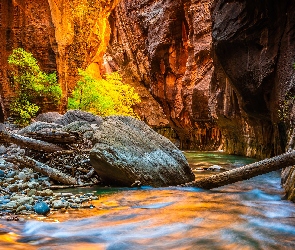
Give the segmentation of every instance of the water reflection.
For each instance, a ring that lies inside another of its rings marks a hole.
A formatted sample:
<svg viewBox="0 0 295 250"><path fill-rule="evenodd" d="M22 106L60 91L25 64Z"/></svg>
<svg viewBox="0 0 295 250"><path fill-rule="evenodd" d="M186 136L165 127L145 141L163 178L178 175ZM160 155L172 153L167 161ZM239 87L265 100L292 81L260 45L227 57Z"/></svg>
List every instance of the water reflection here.
<svg viewBox="0 0 295 250"><path fill-rule="evenodd" d="M250 180L209 191L202 190L197 188L156 188L146 187L130 189L120 189L100 188L94 191L101 196L98 201L93 202L95 208L82 210L69 209L66 213L54 212L46 219L32 220L22 222L1 222L0 233L0 249L84 249L106 249L110 250L139 249L295 249L295 207L293 203L282 199L283 195L280 185L279 173L275 172L267 175L257 177ZM210 153L208 158L206 154L186 153L191 165L206 162L207 166L215 164L222 165L228 168L232 168L244 161L250 163L252 159L229 156L218 153Z"/></svg>

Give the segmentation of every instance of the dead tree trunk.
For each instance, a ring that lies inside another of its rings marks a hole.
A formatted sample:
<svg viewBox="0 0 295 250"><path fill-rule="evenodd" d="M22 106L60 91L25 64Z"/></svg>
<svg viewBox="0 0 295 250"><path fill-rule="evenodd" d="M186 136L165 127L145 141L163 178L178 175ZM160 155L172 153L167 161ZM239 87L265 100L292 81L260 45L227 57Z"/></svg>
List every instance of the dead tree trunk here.
<svg viewBox="0 0 295 250"><path fill-rule="evenodd" d="M26 137L16 134L9 133L6 129L4 125L5 124L0 124L0 138L6 142L16 144L22 147L25 147L39 151L52 152L61 151L64 150L60 147L54 144Z"/></svg>
<svg viewBox="0 0 295 250"><path fill-rule="evenodd" d="M31 168L35 171L43 174L51 178L52 179L64 184L70 185L74 185L77 184L77 180L69 175L65 174L58 170L50 167L47 165L37 161L29 157L23 156L24 157L13 156L8 158L5 160L14 163L19 163L21 168L22 167L27 167Z"/></svg>
<svg viewBox="0 0 295 250"><path fill-rule="evenodd" d="M257 162L235 169L231 170L218 174L185 184L185 186L193 186L202 188L206 189L210 189L215 188L234 183L240 181L246 180L256 176L264 174L277 170L290 166L295 165L295 149L293 151L267 159Z"/></svg>

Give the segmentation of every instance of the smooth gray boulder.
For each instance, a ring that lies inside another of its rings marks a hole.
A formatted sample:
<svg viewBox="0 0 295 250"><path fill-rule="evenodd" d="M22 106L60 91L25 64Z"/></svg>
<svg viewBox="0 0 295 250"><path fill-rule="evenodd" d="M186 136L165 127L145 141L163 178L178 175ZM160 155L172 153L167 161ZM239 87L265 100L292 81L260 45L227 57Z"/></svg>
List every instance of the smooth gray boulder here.
<svg viewBox="0 0 295 250"><path fill-rule="evenodd" d="M148 185L156 187L182 184L192 181L195 177L184 155L171 141L155 132L143 122L130 117L118 116L111 116L103 119L103 123L95 130L92 140L94 146L90 153L90 160L93 167L99 175L106 183L119 186Z"/></svg>

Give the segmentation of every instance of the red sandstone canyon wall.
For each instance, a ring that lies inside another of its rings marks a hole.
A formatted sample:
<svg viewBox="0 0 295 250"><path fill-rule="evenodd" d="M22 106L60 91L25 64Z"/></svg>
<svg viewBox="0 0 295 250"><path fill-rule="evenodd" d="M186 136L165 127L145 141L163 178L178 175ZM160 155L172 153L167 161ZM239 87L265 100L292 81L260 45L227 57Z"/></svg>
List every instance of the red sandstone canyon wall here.
<svg viewBox="0 0 295 250"><path fill-rule="evenodd" d="M151 1L143 0L122 0L115 9L110 18L112 33L108 51L109 55L127 79L148 89L157 102L161 105L171 127L177 132L181 148L187 149L191 148L205 150L217 149L221 143L221 134L215 122L210 109L210 84L214 68L211 51L211 0L192 1L170 0L166 1L162 0Z"/></svg>

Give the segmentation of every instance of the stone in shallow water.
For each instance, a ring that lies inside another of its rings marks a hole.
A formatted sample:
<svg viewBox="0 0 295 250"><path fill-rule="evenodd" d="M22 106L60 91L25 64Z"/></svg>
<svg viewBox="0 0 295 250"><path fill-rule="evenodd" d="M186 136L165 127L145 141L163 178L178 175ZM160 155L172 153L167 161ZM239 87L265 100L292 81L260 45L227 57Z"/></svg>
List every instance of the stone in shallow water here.
<svg viewBox="0 0 295 250"><path fill-rule="evenodd" d="M48 204L42 201L41 202L37 202L34 206L34 211L38 214L42 215L46 215L50 212L50 208L49 208Z"/></svg>
<svg viewBox="0 0 295 250"><path fill-rule="evenodd" d="M225 169L218 165L214 165L210 166L207 170L212 171L221 171L225 170Z"/></svg>
<svg viewBox="0 0 295 250"><path fill-rule="evenodd" d="M54 200L52 203L52 205L54 209L58 209L68 207L68 203L67 201L59 200Z"/></svg>
<svg viewBox="0 0 295 250"><path fill-rule="evenodd" d="M7 151L6 147L2 145L0 147L0 154L5 154Z"/></svg>

